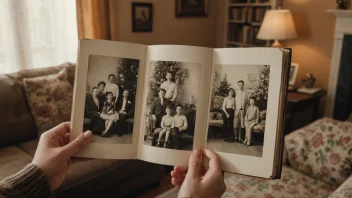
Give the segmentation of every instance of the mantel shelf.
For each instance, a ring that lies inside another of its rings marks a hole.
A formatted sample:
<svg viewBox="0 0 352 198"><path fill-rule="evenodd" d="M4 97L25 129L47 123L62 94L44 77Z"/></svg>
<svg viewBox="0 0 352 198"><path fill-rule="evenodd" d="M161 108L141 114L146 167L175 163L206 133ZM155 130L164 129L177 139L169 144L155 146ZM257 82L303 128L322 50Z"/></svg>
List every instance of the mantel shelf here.
<svg viewBox="0 0 352 198"><path fill-rule="evenodd" d="M352 10L343 10L333 9L329 9L325 11L328 12L336 16L337 17L352 17Z"/></svg>

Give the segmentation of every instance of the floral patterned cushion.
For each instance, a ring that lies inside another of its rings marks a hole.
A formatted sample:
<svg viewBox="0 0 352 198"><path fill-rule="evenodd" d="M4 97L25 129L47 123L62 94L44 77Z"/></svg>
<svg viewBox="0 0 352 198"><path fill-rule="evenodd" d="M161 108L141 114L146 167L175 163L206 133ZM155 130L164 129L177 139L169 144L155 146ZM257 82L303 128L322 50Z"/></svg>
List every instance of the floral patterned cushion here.
<svg viewBox="0 0 352 198"><path fill-rule="evenodd" d="M290 134L285 137L285 141L289 162L294 169L301 171L311 176L329 183L336 186L341 184L352 174L352 122L347 122L337 121L330 118L323 118Z"/></svg>
<svg viewBox="0 0 352 198"><path fill-rule="evenodd" d="M302 198L327 197L333 192L334 188L330 185L322 181L317 180L309 177L299 172L292 169L287 166L283 166L282 172L282 176L280 180L271 180L229 173L225 173L225 183L227 188L225 193L223 194L222 198L234 198L232 197L241 198L270 198L277 197L288 198L292 197L297 198Z"/></svg>
<svg viewBox="0 0 352 198"><path fill-rule="evenodd" d="M70 120L71 113L72 99L72 87L68 80L68 71L66 67L57 74L32 78L23 79L24 86L28 102L33 116L38 129L38 133L39 137L43 132L57 125L62 122Z"/></svg>
<svg viewBox="0 0 352 198"><path fill-rule="evenodd" d="M334 191L335 192L328 197L330 198L351 198L352 196L352 174L338 189Z"/></svg>

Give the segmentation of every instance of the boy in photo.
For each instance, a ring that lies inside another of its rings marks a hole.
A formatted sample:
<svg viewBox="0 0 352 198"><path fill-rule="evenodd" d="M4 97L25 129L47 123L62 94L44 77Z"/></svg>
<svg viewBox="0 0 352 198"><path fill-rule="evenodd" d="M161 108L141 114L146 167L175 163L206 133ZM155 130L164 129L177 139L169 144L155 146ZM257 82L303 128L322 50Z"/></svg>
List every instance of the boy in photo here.
<svg viewBox="0 0 352 198"><path fill-rule="evenodd" d="M255 107L255 98L252 98L252 96L249 100L250 105L247 109L245 118L246 134L246 135L244 143L245 144L250 147L251 141L252 130L255 125L259 123L259 109L256 105Z"/></svg>
<svg viewBox="0 0 352 198"><path fill-rule="evenodd" d="M178 104L176 108L176 115L174 117L174 122L175 140L175 149L179 149L179 141L181 134L181 132L187 130L188 126L188 124L186 116L182 114L183 108L184 107L180 104Z"/></svg>
<svg viewBox="0 0 352 198"><path fill-rule="evenodd" d="M172 105L168 105L166 108L166 115L162 117L161 124L161 128L163 129L159 132L159 136L157 142L157 147L160 147L161 138L162 138L164 134L166 134L165 136L164 147L165 149L168 145L168 139L171 131L174 127L174 117L171 116L173 110Z"/></svg>

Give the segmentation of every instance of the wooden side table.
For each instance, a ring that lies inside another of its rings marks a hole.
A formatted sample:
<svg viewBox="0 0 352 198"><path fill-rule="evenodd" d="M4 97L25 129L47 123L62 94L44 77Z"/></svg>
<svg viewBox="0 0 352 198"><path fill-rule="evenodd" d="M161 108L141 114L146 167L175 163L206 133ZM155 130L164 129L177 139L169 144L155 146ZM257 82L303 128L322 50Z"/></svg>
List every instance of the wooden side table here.
<svg viewBox="0 0 352 198"><path fill-rule="evenodd" d="M318 117L319 107L321 98L325 96L326 95L326 91L321 91L317 93L312 95L308 94L304 94L296 92L289 92L287 96L287 100L286 129L286 133L292 132L293 131L300 127L296 127L293 125L294 119L297 113L309 109L313 110L312 111L312 116L310 120L310 122L311 122L315 121Z"/></svg>

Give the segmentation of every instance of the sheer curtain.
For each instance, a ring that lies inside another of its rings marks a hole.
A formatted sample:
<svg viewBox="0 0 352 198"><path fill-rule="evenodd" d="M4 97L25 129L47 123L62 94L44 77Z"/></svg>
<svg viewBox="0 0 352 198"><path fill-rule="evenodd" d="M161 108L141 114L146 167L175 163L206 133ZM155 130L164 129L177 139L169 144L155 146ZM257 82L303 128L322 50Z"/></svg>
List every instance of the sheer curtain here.
<svg viewBox="0 0 352 198"><path fill-rule="evenodd" d="M20 70L44 67L56 65L67 61L76 62L77 57L78 39L76 9L76 0L0 0L0 73L6 73L15 72Z"/></svg>

